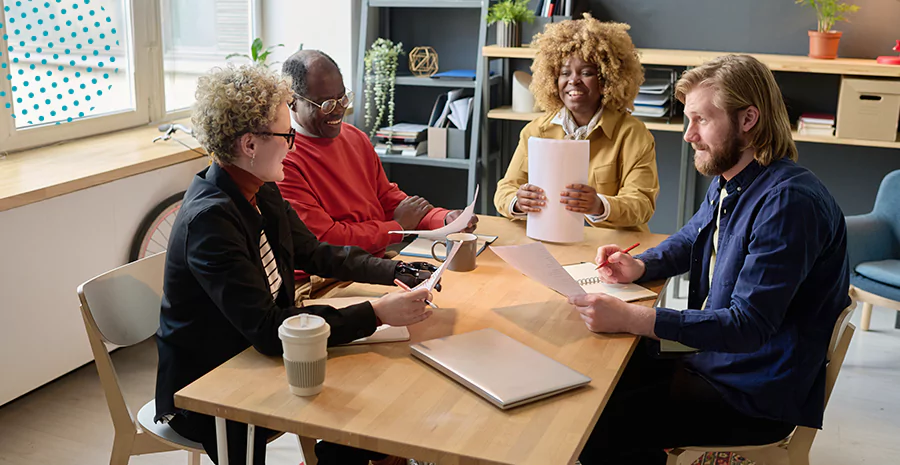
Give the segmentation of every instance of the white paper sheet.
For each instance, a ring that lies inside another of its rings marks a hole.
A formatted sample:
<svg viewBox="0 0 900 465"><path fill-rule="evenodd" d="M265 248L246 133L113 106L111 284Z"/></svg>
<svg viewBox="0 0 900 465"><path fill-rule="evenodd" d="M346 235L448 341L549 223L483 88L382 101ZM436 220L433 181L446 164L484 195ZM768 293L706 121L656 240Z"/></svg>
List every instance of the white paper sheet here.
<svg viewBox="0 0 900 465"><path fill-rule="evenodd" d="M428 280L424 281L414 288L412 290L417 290L424 287L433 292L435 287L439 281L442 274L448 265L456 254L460 247L452 247L452 248L445 260L432 275Z"/></svg>
<svg viewBox="0 0 900 465"><path fill-rule="evenodd" d="M491 250L510 265L528 277L567 297L572 297L587 294L584 290L575 280L550 253L543 244L538 242L529 244L513 246L490 246Z"/></svg>
<svg viewBox="0 0 900 465"><path fill-rule="evenodd" d="M531 137L528 141L528 183L543 189L547 198L546 205L542 207L542 211L535 213L528 213L526 233L528 237L538 240L563 243L581 242L584 237L584 214L568 211L559 201L561 192L566 190L565 186L574 183L587 184L590 150L590 142L585 140L579 141L546 139Z"/></svg>
<svg viewBox="0 0 900 465"><path fill-rule="evenodd" d="M437 240L445 239L448 234L459 232L465 229L474 214L474 209L478 196L480 186L476 186L476 190L471 204L465 208L461 214L452 222L440 228L433 230L392 231L389 231L389 234L415 234L422 238Z"/></svg>

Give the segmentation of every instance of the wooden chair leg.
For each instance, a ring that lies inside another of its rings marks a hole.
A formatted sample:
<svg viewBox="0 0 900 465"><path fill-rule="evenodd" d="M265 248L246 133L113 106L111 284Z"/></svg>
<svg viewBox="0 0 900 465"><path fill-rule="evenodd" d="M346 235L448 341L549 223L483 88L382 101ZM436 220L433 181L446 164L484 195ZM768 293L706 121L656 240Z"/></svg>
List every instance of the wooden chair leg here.
<svg viewBox="0 0 900 465"><path fill-rule="evenodd" d="M201 463L201 453L193 451L189 451L189 465L200 465Z"/></svg>
<svg viewBox="0 0 900 465"><path fill-rule="evenodd" d="M134 435L122 434L115 435L110 458L110 465L128 465L131 454L134 441Z"/></svg>
<svg viewBox="0 0 900 465"><path fill-rule="evenodd" d="M871 317L873 306L871 303L864 302L863 305L861 318L861 322L860 326L862 330L867 331L869 330Z"/></svg>
<svg viewBox="0 0 900 465"><path fill-rule="evenodd" d="M315 450L316 440L312 438L304 437L298 435L297 437L300 446L304 461L302 463L305 465L317 465L317 459L315 455Z"/></svg>

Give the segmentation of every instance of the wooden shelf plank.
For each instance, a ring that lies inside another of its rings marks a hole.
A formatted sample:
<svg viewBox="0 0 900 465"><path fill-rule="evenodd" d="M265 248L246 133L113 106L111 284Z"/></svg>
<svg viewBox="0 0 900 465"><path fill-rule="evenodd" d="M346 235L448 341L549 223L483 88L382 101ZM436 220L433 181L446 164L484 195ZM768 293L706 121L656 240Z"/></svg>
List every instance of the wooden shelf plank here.
<svg viewBox="0 0 900 465"><path fill-rule="evenodd" d="M758 59L774 71L789 72L800 72L820 74L839 74L900 78L900 66L880 64L873 59L841 58L830 60L814 59L804 56L764 54L750 54ZM727 54L727 52L659 49L638 49L643 65L698 66L716 57ZM483 47L484 57L533 59L537 50L529 47L504 48L492 45Z"/></svg>
<svg viewBox="0 0 900 465"><path fill-rule="evenodd" d="M858 146L884 148L900 149L900 133L894 142L856 139L840 138L832 136L815 136L798 134L795 129L792 133L793 139L798 142L802 142L821 143L837 145Z"/></svg>
<svg viewBox="0 0 900 465"><path fill-rule="evenodd" d="M531 121L540 117L544 114L539 112L531 113L513 112L509 106L505 106L492 109L488 113L488 118L493 119L513 121ZM673 132L681 132L683 129L683 121L680 116L668 123L663 121L640 118L650 130Z"/></svg>

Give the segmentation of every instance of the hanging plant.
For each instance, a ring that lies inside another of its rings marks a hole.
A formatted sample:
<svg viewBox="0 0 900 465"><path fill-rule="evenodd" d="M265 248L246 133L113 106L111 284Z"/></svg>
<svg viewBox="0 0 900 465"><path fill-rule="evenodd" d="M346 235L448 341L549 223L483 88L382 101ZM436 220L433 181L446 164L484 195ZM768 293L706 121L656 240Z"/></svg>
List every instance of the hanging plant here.
<svg viewBox="0 0 900 465"><path fill-rule="evenodd" d="M387 109L387 126L393 126L394 116L394 105L396 70L399 60L399 56L403 54L402 43L393 44L389 39L378 38L364 55L365 77L365 116L366 126L370 128L370 138L373 138L384 120L385 113ZM389 148L391 143L389 138L387 144ZM377 111L377 115L372 114Z"/></svg>

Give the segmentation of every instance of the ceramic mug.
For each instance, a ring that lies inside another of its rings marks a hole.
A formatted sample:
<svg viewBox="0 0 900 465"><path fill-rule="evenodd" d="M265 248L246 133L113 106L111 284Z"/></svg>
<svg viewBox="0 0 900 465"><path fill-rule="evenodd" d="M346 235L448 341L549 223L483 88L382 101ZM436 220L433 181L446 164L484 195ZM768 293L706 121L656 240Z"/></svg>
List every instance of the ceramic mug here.
<svg viewBox="0 0 900 465"><path fill-rule="evenodd" d="M451 250L455 247L459 248L452 260L447 266L449 270L461 272L470 271L476 269L477 241L477 235L469 233L456 233L447 235L446 242L433 242L431 249L432 257L442 263L445 259L438 257L435 251L435 247L439 245L445 246L446 250L445 256L449 256Z"/></svg>

